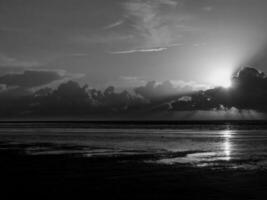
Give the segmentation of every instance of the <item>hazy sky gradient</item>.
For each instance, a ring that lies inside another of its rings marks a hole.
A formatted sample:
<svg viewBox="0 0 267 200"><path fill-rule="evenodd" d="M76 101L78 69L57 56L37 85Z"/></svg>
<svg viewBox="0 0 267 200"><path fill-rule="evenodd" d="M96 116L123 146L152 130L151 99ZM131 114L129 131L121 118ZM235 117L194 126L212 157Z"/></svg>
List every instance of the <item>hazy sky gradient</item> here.
<svg viewBox="0 0 267 200"><path fill-rule="evenodd" d="M257 64L257 68L267 71L264 59L267 39L267 0L114 0L110 1L104 0L0 0L0 73L15 72L33 68L40 69L64 70L71 74L80 74L79 78L93 86L112 84L119 86L132 86L142 84L147 80L158 80L193 81L200 84L210 84L210 79L216 71L226 68L231 72L244 65Z"/></svg>

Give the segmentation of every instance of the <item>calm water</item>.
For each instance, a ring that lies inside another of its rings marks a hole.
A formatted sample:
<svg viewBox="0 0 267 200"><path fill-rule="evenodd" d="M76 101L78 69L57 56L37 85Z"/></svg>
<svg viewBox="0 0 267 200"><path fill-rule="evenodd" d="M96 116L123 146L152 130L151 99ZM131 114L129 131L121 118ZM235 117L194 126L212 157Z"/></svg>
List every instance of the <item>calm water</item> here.
<svg viewBox="0 0 267 200"><path fill-rule="evenodd" d="M223 127L216 130L208 124L201 128L193 126L185 128L180 126L161 129L158 127L146 129L137 126L130 129L124 128L114 128L110 129L104 128L76 128L68 127L46 126L49 128L34 126L32 129L30 124L23 126L14 124L0 125L0 135L1 149L16 148L20 147L28 154L32 155L69 153L82 155L89 158L96 156L117 156L125 155L129 156L134 155L153 155L153 157L144 159L143 161L153 163L170 165L181 164L191 164L197 167L204 167L208 166L215 167L223 167L253 169L263 169L267 168L267 132L266 128L262 127L251 128L247 131L244 127L240 128Z"/></svg>

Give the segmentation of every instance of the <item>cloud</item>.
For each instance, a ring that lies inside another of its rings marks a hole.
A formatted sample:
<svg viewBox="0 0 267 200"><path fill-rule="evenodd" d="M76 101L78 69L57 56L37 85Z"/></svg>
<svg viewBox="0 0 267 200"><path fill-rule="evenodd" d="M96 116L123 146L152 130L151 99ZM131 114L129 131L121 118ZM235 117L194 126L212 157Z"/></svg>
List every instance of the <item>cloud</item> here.
<svg viewBox="0 0 267 200"><path fill-rule="evenodd" d="M164 0L146 1L135 0L133 1L129 1L123 4L126 14L128 18L138 35L142 41L142 49L152 49L156 47L167 47L172 44L177 42L178 37L179 39L179 34L173 30L175 26L174 27L174 22L171 16L171 9L175 9L178 4L177 1L170 0L162 1ZM168 11L163 11L162 6L168 9Z"/></svg>
<svg viewBox="0 0 267 200"><path fill-rule="evenodd" d="M105 86L109 86L111 85L115 87L116 89L116 91L121 91L126 90L131 93L134 94L134 88L141 86L143 86L147 82L143 77L139 76L134 76L126 75L124 76L120 76L117 78L113 80L111 80L105 83ZM97 87L103 89L103 85L102 87Z"/></svg>
<svg viewBox="0 0 267 200"><path fill-rule="evenodd" d="M210 89L210 86L205 84L200 84L193 81L189 81L175 80L170 80L170 81L174 86L175 87L188 89L186 90L191 91L197 91Z"/></svg>
<svg viewBox="0 0 267 200"><path fill-rule="evenodd" d="M220 87L199 92L197 92L191 96L192 100L189 102L181 102L177 101L172 104L173 110L214 110L212 109L226 110L233 107L242 110L248 110L267 111L267 105L266 107L267 97L267 79L264 73L256 69L252 68L243 68L232 78L232 87L228 89L222 88Z"/></svg>
<svg viewBox="0 0 267 200"><path fill-rule="evenodd" d="M62 84L71 81L77 80L82 78L86 75L82 73L69 73L64 70L53 70L53 71L58 73L61 77L61 78L48 83L43 85L38 86L31 88L31 92L32 91L34 92L46 87L48 87L54 89L61 85Z"/></svg>
<svg viewBox="0 0 267 200"><path fill-rule="evenodd" d="M187 102L188 102L192 101L192 97L188 96L183 96L179 98L178 101Z"/></svg>
<svg viewBox="0 0 267 200"><path fill-rule="evenodd" d="M1 54L0 52L0 66L3 67L25 67L23 68L28 67L35 67L40 65L40 63L35 61L29 61L23 60L8 56L4 54Z"/></svg>
<svg viewBox="0 0 267 200"><path fill-rule="evenodd" d="M185 31L192 31L192 27L185 25L184 21L188 19L188 16L184 16L184 14L177 13L177 8L181 5L180 1L172 0L126 0L121 3L122 12L119 20L116 21L102 28L102 30L96 33L77 35L75 37L71 36L70 40L73 42L77 42L81 44L100 45L104 45L108 52L112 54L122 54L141 53L158 52L163 51L171 47L174 47L182 45L181 39Z"/></svg>
<svg viewBox="0 0 267 200"><path fill-rule="evenodd" d="M18 74L8 74L0 77L0 92L2 104L11 107L16 105L21 113L28 113L29 116L34 115L45 116L86 116L90 115L96 117L103 118L123 116L129 118L134 117L146 119L177 119L197 120L208 119L212 120L237 119L265 119L267 110L267 78L263 72L252 68L242 68L233 78L233 87L228 89L218 87L218 88L197 91L188 83L181 81L169 81L161 82L151 81L141 86L135 87L133 93L125 90L118 92L116 88L111 86L103 90L99 90L92 88L87 85L81 86L76 82L64 79L69 76L65 71L28 71ZM138 77L129 77L125 76L120 79L127 81L139 82L144 80ZM15 116L18 114L4 108L6 106L0 106L0 115L8 113ZM35 87L41 85L42 88L31 93L25 89ZM51 84L57 82L59 83L57 87L51 88ZM8 92L10 87L15 88ZM43 87L47 83L47 88Z"/></svg>
<svg viewBox="0 0 267 200"><path fill-rule="evenodd" d="M30 88L39 86L44 85L63 78L62 74L56 71L41 71L27 70L22 73L14 73L6 74L0 77L0 84L4 84L8 87L17 87Z"/></svg>
<svg viewBox="0 0 267 200"><path fill-rule="evenodd" d="M129 109L133 107L142 105L147 102L142 98L136 95L133 95L126 91L116 92L114 87L111 86L102 91L95 89L89 89L88 85L81 86L76 82L72 81L68 81L59 85L58 88L52 90L48 88L43 88L40 90L35 92L34 104L35 106L32 110L32 112L41 112L40 114L46 113L50 113L50 115L78 115L88 115L93 114L95 117L99 114L103 116L109 114L109 113L118 114L125 112Z"/></svg>
<svg viewBox="0 0 267 200"><path fill-rule="evenodd" d="M182 81L178 83L179 82L166 81L162 82L150 81L144 86L142 86L135 88L135 90L136 94L140 95L146 99L151 100L156 100L168 98L174 98L177 96L181 96L181 95L194 92L194 89L190 83L188 84Z"/></svg>
<svg viewBox="0 0 267 200"><path fill-rule="evenodd" d="M121 76L120 78L122 81L136 83L140 83L145 84L146 82L143 78L139 77L127 76Z"/></svg>
<svg viewBox="0 0 267 200"><path fill-rule="evenodd" d="M240 110L233 107L226 110L203 110L187 111L171 112L170 114L172 119L181 120L231 120L262 120L266 119L266 114L252 110Z"/></svg>
<svg viewBox="0 0 267 200"><path fill-rule="evenodd" d="M119 20L115 22L106 26L107 27L104 27L105 30L112 29L121 25L124 23L124 20Z"/></svg>
<svg viewBox="0 0 267 200"><path fill-rule="evenodd" d="M158 52L166 50L168 48L153 48L151 49L137 49L129 50L121 51L117 51L109 52L112 54L125 54L140 53L154 52Z"/></svg>
<svg viewBox="0 0 267 200"><path fill-rule="evenodd" d="M168 49L172 47L181 46L183 45L181 44L173 44L169 45L165 47L150 48L148 49L133 49L129 50L117 51L112 51L108 53L112 54L125 54L140 53L147 53L160 52Z"/></svg>

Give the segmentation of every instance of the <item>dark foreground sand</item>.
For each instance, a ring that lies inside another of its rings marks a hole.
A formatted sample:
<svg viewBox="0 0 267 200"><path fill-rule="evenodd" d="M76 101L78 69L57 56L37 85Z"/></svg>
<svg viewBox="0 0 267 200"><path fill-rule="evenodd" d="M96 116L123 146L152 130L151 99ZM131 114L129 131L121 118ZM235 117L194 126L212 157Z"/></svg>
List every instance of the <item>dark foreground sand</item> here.
<svg viewBox="0 0 267 200"><path fill-rule="evenodd" d="M39 199L64 199L70 197L73 199L214 199L218 200L223 199L267 199L267 171L263 170L244 170L224 169L198 168L186 165L163 165L152 163L145 163L143 159L149 159L150 155L111 157L92 157L90 158L77 154L45 155L28 155L23 150L23 145L11 148L6 144L1 144L0 156L1 162L0 167L1 191L2 199L10 199L13 197L18 197L16 199L28 198ZM9 195L4 198L5 194Z"/></svg>

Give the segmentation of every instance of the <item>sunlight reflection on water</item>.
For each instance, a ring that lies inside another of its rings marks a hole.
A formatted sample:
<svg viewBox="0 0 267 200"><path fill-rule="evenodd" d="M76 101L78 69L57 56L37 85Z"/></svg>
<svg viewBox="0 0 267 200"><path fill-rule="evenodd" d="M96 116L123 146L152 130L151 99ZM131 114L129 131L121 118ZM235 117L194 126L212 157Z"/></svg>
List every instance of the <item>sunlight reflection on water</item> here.
<svg viewBox="0 0 267 200"><path fill-rule="evenodd" d="M222 133L224 140L223 147L225 158L225 160L231 160L232 145L231 140L233 133L232 135L232 131L228 130L224 130L226 131L222 131Z"/></svg>
<svg viewBox="0 0 267 200"><path fill-rule="evenodd" d="M200 152L192 153L187 154L185 157L165 158L158 161L160 163L166 164L185 163L190 163L194 164L198 166L204 166L208 165L213 162L220 161L230 161L232 158L232 153L233 149L232 146L232 141L234 133L233 131L229 130L224 130L219 132L220 138L221 138L220 142L217 143L217 149L216 147L211 151Z"/></svg>

